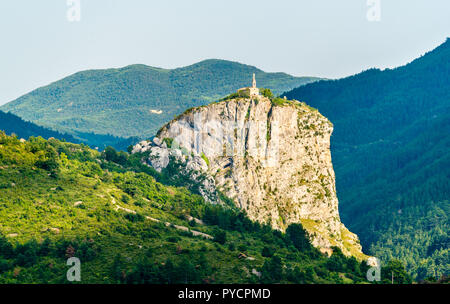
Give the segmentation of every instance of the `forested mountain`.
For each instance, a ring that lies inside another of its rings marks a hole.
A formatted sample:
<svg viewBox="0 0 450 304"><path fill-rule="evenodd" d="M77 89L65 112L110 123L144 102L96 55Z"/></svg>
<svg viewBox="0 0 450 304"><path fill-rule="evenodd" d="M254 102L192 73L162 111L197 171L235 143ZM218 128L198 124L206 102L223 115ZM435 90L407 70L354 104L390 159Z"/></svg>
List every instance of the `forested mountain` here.
<svg viewBox="0 0 450 304"><path fill-rule="evenodd" d="M73 135L58 132L35 124L24 120L13 114L0 111L0 130L9 135L14 134L21 138L27 139L32 136L36 137L40 136L47 139L51 137L75 143L84 143L94 148L96 147L102 150L107 146L112 146L117 149L124 150L129 146L137 142L137 138L122 138L110 135L102 135L91 133L73 132Z"/></svg>
<svg viewBox="0 0 450 304"><path fill-rule="evenodd" d="M78 141L72 136L68 134L64 134L42 127L30 122L25 121L19 117L13 114L0 111L0 130L4 131L8 135L15 134L20 138L28 139L31 136L37 137L40 136L47 139L53 137L59 139L64 139L68 141L78 143Z"/></svg>
<svg viewBox="0 0 450 304"><path fill-rule="evenodd" d="M429 276L437 276L450 273L449 205L450 195L450 39L441 46L408 64L399 68L383 70L372 69L347 78L331 81L321 81L298 88L284 94L289 98L301 100L316 108L334 123L334 133L332 137L332 154L336 177L338 195L343 222L360 237L364 248L370 248L369 253L385 259L395 257L407 263L408 269L420 279Z"/></svg>
<svg viewBox="0 0 450 304"><path fill-rule="evenodd" d="M271 87L277 94L318 79L311 77L295 77L282 73L266 73L254 67L224 60L208 60L189 66L171 70L139 65L133 65L118 69L96 70L83 71L31 92L1 107L2 110L14 113L27 120L65 132L83 132L114 135L124 137L136 136L146 138L154 134L165 123L188 108L210 103L242 87L251 85L251 75L255 73L259 87Z"/></svg>
<svg viewBox="0 0 450 304"><path fill-rule="evenodd" d="M202 197L176 185L182 182L170 171L158 172L142 164L142 154L131 155L108 148L102 153L81 145L33 137L24 142L0 132L0 283L67 283L67 258L78 257L82 264L82 283L269 283L366 283L367 262L345 257L337 247L329 259L310 244L305 232L300 224L291 224L284 234L249 220L245 214L231 207L206 203ZM407 283L411 281L400 262L392 260L382 271L384 283L391 281L391 271L395 273L395 283Z"/></svg>

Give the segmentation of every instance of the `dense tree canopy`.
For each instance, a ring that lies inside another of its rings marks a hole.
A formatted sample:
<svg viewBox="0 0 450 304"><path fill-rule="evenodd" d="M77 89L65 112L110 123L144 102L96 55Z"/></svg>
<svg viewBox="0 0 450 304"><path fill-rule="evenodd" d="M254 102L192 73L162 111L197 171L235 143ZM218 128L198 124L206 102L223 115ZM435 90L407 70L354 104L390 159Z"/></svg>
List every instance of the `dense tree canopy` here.
<svg viewBox="0 0 450 304"><path fill-rule="evenodd" d="M450 39L442 45L405 66L383 71L372 69L344 79L312 83L283 94L290 98L301 100L316 108L334 124L334 131L331 141L333 163L336 173L336 183L342 221L360 237L363 246L371 254L379 257L384 261L394 257L404 262L411 273L419 279L431 276L437 277L450 274L449 214L450 182Z"/></svg>

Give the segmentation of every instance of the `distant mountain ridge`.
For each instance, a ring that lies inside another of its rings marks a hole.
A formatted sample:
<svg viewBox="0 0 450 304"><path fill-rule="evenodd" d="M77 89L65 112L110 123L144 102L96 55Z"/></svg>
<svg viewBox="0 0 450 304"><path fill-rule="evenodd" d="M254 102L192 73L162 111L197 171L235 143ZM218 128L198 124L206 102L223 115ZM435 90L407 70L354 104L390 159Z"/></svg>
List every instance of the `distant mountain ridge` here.
<svg viewBox="0 0 450 304"><path fill-rule="evenodd" d="M334 124L335 128L331 143L333 162L336 174L337 190L343 222L360 237L363 247L371 249L369 253L385 260L395 256L405 262L409 270L421 279L429 276L450 275L449 203L450 191L450 39L432 51L402 67L382 71L373 69L342 79L330 81L321 81L295 89L282 95L303 101L316 108Z"/></svg>
<svg viewBox="0 0 450 304"><path fill-rule="evenodd" d="M75 131L102 134L110 134L124 137L135 136L144 138L155 134L159 127L189 107L204 105L217 100L231 92L250 84L252 72L256 74L259 87L270 87L277 94L319 79L312 77L294 77L284 73L266 73L254 67L230 61L210 59L185 67L170 70L138 64L118 69L92 70L79 72L44 87L39 88L1 107L0 109L14 114L43 126L70 133Z"/></svg>
<svg viewBox="0 0 450 304"><path fill-rule="evenodd" d="M125 138L115 137L111 135L102 135L91 133L74 132L73 135L59 132L40 126L28 121L26 121L19 117L11 113L5 113L0 110L0 131L4 131L7 135L15 134L17 137L27 139L32 136L35 137L42 137L46 139L53 138L74 143L83 143L95 148L102 150L108 145L120 150L126 150L128 146L133 144L138 140L135 138Z"/></svg>
<svg viewBox="0 0 450 304"><path fill-rule="evenodd" d="M32 136L36 137L40 136L47 139L50 138L64 139L71 142L79 143L74 137L68 134L65 134L42 127L30 122L25 121L19 117L13 114L0 111L0 130L4 132L9 135L14 134L21 138L27 139Z"/></svg>

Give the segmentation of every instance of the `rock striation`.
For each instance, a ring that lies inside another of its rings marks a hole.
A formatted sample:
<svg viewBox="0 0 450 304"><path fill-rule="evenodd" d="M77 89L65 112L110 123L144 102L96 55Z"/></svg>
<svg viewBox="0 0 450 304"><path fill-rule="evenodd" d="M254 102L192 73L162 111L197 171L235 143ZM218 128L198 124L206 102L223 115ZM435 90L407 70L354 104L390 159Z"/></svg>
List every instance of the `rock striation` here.
<svg viewBox="0 0 450 304"><path fill-rule="evenodd" d="M172 161L181 164L181 170L200 186L199 191L210 203L221 203L222 193L233 200L236 206L245 211L251 220L269 224L274 228L283 231L292 223L301 223L308 232L314 246L327 250L333 246L340 247L345 254L364 258L357 236L349 231L340 221L335 184L335 176L331 160L330 139L333 129L332 124L316 110L301 102L284 100L279 98L271 99L261 96L246 98L232 98L201 107L190 109L164 126L152 141L144 141L134 146L132 153L146 153L144 161L161 173Z"/></svg>

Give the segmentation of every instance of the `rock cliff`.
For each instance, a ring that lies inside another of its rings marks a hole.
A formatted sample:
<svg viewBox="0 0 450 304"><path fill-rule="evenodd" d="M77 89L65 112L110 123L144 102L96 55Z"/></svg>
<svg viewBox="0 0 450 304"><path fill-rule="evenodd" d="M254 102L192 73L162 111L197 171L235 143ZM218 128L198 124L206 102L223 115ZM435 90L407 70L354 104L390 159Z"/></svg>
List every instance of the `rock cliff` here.
<svg viewBox="0 0 450 304"><path fill-rule="evenodd" d="M233 98L201 107L190 109L163 127L152 141L143 141L134 147L133 153L146 153L145 162L159 171L164 170L171 161L180 164L183 172L199 185L199 192L211 203L221 203L221 193L232 199L237 206L246 212L250 219L263 223L269 223L274 229L284 230L292 223L301 223L308 232L313 245L320 248L325 252L332 246L339 246L345 254L363 258L359 241L356 235L348 231L340 221L335 184L335 176L331 160L330 145L330 137L333 130L332 124L316 110L301 102L267 98L262 96L251 98Z"/></svg>

